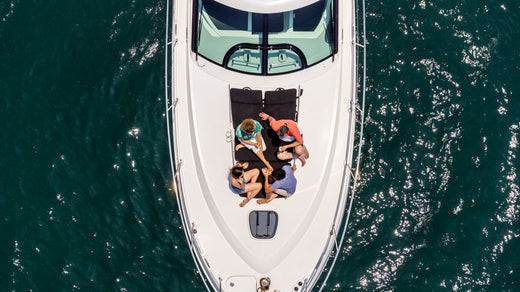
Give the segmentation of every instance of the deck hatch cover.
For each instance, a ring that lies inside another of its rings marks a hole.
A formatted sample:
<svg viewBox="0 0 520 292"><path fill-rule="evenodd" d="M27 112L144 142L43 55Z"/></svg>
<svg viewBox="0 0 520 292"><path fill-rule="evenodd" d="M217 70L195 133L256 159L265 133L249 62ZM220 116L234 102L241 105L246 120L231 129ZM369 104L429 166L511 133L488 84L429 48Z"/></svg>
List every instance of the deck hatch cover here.
<svg viewBox="0 0 520 292"><path fill-rule="evenodd" d="M269 239L274 237L277 229L278 219L278 214L274 211L252 211L249 215L249 222L251 233L254 238L261 239Z"/></svg>

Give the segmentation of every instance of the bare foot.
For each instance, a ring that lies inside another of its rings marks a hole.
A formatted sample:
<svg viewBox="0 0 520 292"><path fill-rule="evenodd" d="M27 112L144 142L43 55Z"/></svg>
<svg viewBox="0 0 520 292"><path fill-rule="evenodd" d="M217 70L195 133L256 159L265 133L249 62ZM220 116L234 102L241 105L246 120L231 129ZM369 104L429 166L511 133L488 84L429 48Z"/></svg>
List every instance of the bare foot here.
<svg viewBox="0 0 520 292"><path fill-rule="evenodd" d="M304 149L305 152L304 153L306 159L309 159L310 156L308 151L306 147L304 146L306 145L302 145Z"/></svg>
<svg viewBox="0 0 520 292"><path fill-rule="evenodd" d="M243 146L245 145L240 144L236 145L235 150L237 151L242 148L246 146Z"/></svg>
<svg viewBox="0 0 520 292"><path fill-rule="evenodd" d="M251 199L244 199L239 205L240 207L244 207L250 200Z"/></svg>
<svg viewBox="0 0 520 292"><path fill-rule="evenodd" d="M261 200L257 200L257 204L264 204L268 203L268 200L266 199L259 199Z"/></svg>
<svg viewBox="0 0 520 292"><path fill-rule="evenodd" d="M306 163L306 159L302 156L299 157L299 158L302 164L301 166L303 167Z"/></svg>

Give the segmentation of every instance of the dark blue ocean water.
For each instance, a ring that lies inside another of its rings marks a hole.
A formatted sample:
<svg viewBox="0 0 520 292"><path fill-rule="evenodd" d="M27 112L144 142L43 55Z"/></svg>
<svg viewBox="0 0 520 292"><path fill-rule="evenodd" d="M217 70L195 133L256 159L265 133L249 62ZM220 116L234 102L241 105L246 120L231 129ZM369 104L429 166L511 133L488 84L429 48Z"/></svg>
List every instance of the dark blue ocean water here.
<svg viewBox="0 0 520 292"><path fill-rule="evenodd" d="M203 291L204 287L194 265L186 243L172 187L165 116L164 75L165 1L69 1L1 0L0 13L0 291ZM520 2L514 0L494 1L378 1L367 1L367 104L361 179L344 245L326 291L520 291L520 202L519 156L520 114Z"/></svg>

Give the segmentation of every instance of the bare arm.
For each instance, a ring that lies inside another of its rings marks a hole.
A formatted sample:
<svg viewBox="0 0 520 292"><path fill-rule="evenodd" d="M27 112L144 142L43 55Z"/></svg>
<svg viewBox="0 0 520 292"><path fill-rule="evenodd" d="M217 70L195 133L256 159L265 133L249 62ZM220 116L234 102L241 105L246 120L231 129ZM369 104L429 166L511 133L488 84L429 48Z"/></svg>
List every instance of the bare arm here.
<svg viewBox="0 0 520 292"><path fill-rule="evenodd" d="M242 189L244 186L243 182L244 181L233 178L231 178L231 181L232 185L240 189Z"/></svg>
<svg viewBox="0 0 520 292"><path fill-rule="evenodd" d="M243 140L239 139L239 141L245 144L251 145L253 146L255 146L258 145L253 142L249 140Z"/></svg>
<svg viewBox="0 0 520 292"><path fill-rule="evenodd" d="M257 142L256 144L252 144L259 148L261 148L262 144L262 139L261 132L259 132L256 134Z"/></svg>
<svg viewBox="0 0 520 292"><path fill-rule="evenodd" d="M235 166L240 167L244 169L247 169L249 165L249 164L250 163L246 162L241 163L243 162L237 162L235 165Z"/></svg>
<svg viewBox="0 0 520 292"><path fill-rule="evenodd" d="M262 111L259 115L262 119L263 120L268 120L270 122L276 119L273 118L273 117L263 112Z"/></svg>
<svg viewBox="0 0 520 292"><path fill-rule="evenodd" d="M273 193L274 191L271 187L271 186L268 181L268 178L271 173L266 169L262 169L262 173L264 174L264 190L266 194Z"/></svg>

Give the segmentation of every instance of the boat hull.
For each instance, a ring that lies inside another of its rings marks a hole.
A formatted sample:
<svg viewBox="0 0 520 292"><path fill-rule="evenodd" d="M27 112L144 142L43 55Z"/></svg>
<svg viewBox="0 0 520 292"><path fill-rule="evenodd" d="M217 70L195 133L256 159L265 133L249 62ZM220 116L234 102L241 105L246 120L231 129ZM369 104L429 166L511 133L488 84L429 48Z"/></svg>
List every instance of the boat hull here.
<svg viewBox="0 0 520 292"><path fill-rule="evenodd" d="M171 106L168 112L173 145L174 185L185 232L194 258L208 288L218 291L252 291L260 287L261 278L270 278L270 291L308 291L315 285L335 246L349 193L356 123L356 57L353 2L338 1L339 11L347 11L339 20L337 54L307 69L276 76L255 76L232 71L219 66L194 53L191 48L192 4L187 1L174 1L171 52ZM275 199L270 204L260 205L254 200L241 209L238 205L243 200L228 189L227 172L234 163L234 134L229 93L231 88L246 88L264 92L279 88L296 89L299 94L298 123L304 133L304 141L311 157L303 168L297 161L298 170L294 173L298 181L296 193L288 199ZM252 236L249 224L250 213L257 211L274 211L278 215L277 234L271 239L259 239Z"/></svg>

